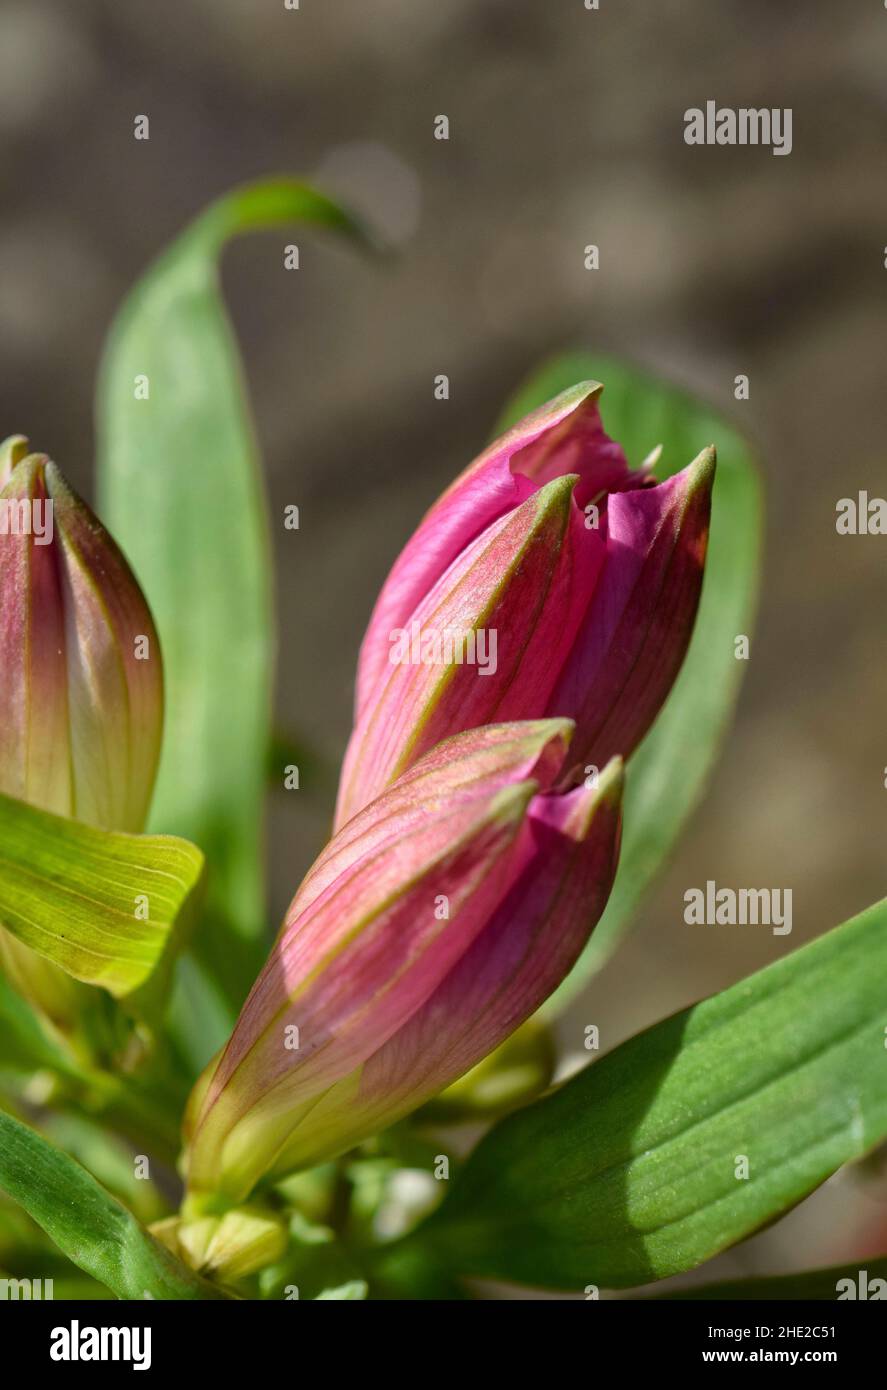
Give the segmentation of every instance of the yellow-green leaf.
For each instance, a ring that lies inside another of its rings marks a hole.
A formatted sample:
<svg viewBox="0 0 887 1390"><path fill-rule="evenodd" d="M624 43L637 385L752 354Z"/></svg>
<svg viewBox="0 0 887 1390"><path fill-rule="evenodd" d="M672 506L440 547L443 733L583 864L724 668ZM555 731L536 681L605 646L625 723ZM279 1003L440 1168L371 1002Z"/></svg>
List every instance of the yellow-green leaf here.
<svg viewBox="0 0 887 1390"><path fill-rule="evenodd" d="M45 812L0 794L0 924L16 938L81 982L102 987L137 1013L150 1011L162 994L173 961L191 921L203 868L203 855L194 845L176 837L139 835L105 831Z"/></svg>

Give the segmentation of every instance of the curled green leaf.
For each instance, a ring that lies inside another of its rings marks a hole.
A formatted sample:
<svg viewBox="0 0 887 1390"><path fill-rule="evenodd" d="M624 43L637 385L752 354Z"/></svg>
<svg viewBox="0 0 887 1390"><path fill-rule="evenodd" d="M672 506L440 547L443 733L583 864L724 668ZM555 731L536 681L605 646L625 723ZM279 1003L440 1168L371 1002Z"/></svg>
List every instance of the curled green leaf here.
<svg viewBox="0 0 887 1390"><path fill-rule="evenodd" d="M162 1001L173 962L192 920L203 869L203 855L193 844L170 836L142 836L101 830L39 810L13 798L0 796L0 923L12 936L78 981L103 988L137 1015L152 1017Z"/></svg>

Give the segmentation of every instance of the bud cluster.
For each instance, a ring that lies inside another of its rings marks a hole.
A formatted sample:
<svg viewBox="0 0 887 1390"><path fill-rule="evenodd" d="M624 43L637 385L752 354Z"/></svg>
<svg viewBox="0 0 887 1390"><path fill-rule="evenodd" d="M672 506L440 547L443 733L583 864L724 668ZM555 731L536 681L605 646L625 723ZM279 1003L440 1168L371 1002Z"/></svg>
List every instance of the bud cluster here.
<svg viewBox="0 0 887 1390"><path fill-rule="evenodd" d="M715 451L707 449L680 474L656 484L649 463L635 471L601 427L596 383L582 383L525 419L483 454L432 507L392 569L376 605L360 653L354 728L342 772L334 837L305 877L226 1046L197 1083L186 1118L189 1211L209 1212L240 1204L263 1178L311 1166L343 1152L452 1086L526 1022L569 972L605 907L616 871L621 828L622 766L652 723L680 667L695 619L705 559Z"/></svg>

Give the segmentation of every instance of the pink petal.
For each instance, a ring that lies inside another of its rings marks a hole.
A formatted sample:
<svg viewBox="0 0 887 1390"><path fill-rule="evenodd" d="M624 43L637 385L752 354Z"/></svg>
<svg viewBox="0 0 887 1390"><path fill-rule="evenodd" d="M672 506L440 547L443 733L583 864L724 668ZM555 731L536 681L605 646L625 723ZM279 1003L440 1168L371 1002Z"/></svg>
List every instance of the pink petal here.
<svg viewBox="0 0 887 1390"><path fill-rule="evenodd" d="M506 787L532 780L544 791L553 786L562 771L574 725L570 720L518 721L475 728L445 739L401 776L386 792L348 821L329 843L305 877L288 910L282 932L341 873L383 845L393 845L417 824L451 812L455 807L488 801Z"/></svg>
<svg viewBox="0 0 887 1390"><path fill-rule="evenodd" d="M68 699L61 570L56 544L37 544L30 529L13 534L10 519L8 534L0 534L0 791L59 814L72 814L73 789L69 747ZM0 496L2 503L47 504L43 456L34 456L17 467Z"/></svg>
<svg viewBox="0 0 887 1390"><path fill-rule="evenodd" d="M602 534L588 529L573 497L574 475L550 482L503 521L494 524L439 581L415 611L416 633L479 632L497 644L495 670L475 664L389 664L355 727L343 765L336 824L342 825L424 752L455 731L499 721L535 717L545 706L582 622L605 552Z"/></svg>
<svg viewBox="0 0 887 1390"><path fill-rule="evenodd" d="M524 865L485 928L423 1005L356 1072L337 1082L304 1116L280 1154L279 1171L313 1165L344 1150L364 1137L388 1126L467 1072L531 1016L566 976L584 946L607 901L618 862L622 769L617 760L602 774L597 791L581 787L566 795L547 794L534 797L517 852Z"/></svg>
<svg viewBox="0 0 887 1390"><path fill-rule="evenodd" d="M571 656L546 707L547 713L569 715L578 725L571 751L579 767L591 764L601 767L616 753L627 759L655 718L670 689L685 654L695 619L703 576L715 463L714 449L707 449L685 470L655 487L612 495L608 501L606 561Z"/></svg>
<svg viewBox="0 0 887 1390"><path fill-rule="evenodd" d="M451 564L492 524L515 509L545 483L571 472L580 476L580 504L604 489L639 485L644 475L630 473L622 450L607 437L601 425L597 401L602 389L598 383L584 382L569 389L518 423L469 466L431 508L392 568L375 607L361 650L357 683L356 718L361 713L385 673L388 662L390 631L407 626L417 608Z"/></svg>
<svg viewBox="0 0 887 1390"><path fill-rule="evenodd" d="M46 484L53 501L65 622L71 755L74 781L73 816L89 823L116 829L139 831L146 819L160 752L163 708L163 674L159 640L147 604L119 547L81 500L70 490L54 463L46 463Z"/></svg>
<svg viewBox="0 0 887 1390"><path fill-rule="evenodd" d="M320 890L285 928L245 1004L231 1038L201 1096L199 1115L188 1122L192 1133L189 1180L194 1188L218 1186L221 1165L228 1195L244 1196L290 1132L294 1114L382 1045L430 995L483 928L513 877L512 848L536 784L524 781L485 798L459 798L451 810L423 816L417 804L409 829L361 854ZM286 1027L298 1027L299 1049L285 1048ZM448 915L439 914L445 899Z"/></svg>

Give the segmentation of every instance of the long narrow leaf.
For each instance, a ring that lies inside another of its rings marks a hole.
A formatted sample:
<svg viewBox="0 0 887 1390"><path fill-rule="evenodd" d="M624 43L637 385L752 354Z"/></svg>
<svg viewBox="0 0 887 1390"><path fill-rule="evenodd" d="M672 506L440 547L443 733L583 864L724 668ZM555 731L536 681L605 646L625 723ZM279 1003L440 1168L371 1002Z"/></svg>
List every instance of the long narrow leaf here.
<svg viewBox="0 0 887 1390"><path fill-rule="evenodd" d="M194 1300L225 1298L224 1294L181 1264L143 1229L134 1216L77 1163L26 1126L0 1112L0 1187L19 1203L73 1263L107 1287L120 1299Z"/></svg>
<svg viewBox="0 0 887 1390"><path fill-rule="evenodd" d="M237 348L220 292L219 259L228 239L248 231L300 221L356 237L361 229L342 209L304 183L281 177L243 187L218 200L170 246L129 295L113 327L104 357L98 400L100 502L104 519L125 551L153 607L165 658L167 722L151 826L195 840L207 854L210 876L204 950L237 1006L263 953L257 943L264 929L263 844L265 765L269 743L273 657L270 542L263 483ZM207 1038L207 1055L220 1040Z"/></svg>

